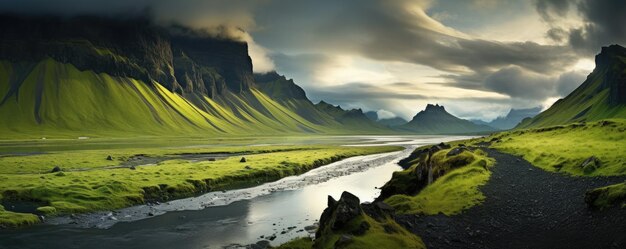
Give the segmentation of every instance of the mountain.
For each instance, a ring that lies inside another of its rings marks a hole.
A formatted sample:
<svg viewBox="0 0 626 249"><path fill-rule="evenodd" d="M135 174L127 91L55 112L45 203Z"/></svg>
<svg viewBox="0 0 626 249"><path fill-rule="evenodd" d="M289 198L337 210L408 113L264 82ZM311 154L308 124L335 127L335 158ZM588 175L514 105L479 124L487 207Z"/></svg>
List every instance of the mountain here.
<svg viewBox="0 0 626 249"><path fill-rule="evenodd" d="M428 104L424 110L418 113L406 124L396 127L400 130L409 131L413 133L424 134L458 134L479 133L495 131L495 129L488 126L475 124L467 120L461 119L454 116L447 112L443 106Z"/></svg>
<svg viewBox="0 0 626 249"><path fill-rule="evenodd" d="M379 119L377 112L373 111L367 111L369 112L365 112L364 115L369 119L373 121L378 121Z"/></svg>
<svg viewBox="0 0 626 249"><path fill-rule="evenodd" d="M596 67L593 71L581 85L566 97L557 101L550 108L533 118L525 120L515 128L524 128L541 127L565 124L574 122L589 121L612 118L626 118L626 48L618 45L612 45L607 47L603 47L601 51L595 58Z"/></svg>
<svg viewBox="0 0 626 249"><path fill-rule="evenodd" d="M537 108L521 109L511 109L507 115L503 117L499 117L495 119L490 122L486 122L479 120L469 120L476 124L482 125L486 125L497 129L504 130L508 130L513 128L520 123L523 119L527 118L531 118L535 116L541 112L542 107L535 107Z"/></svg>
<svg viewBox="0 0 626 249"><path fill-rule="evenodd" d="M409 122L404 119L399 117L395 117L393 118L383 119L379 119L377 122L382 125L388 127L394 127L403 125L408 123Z"/></svg>
<svg viewBox="0 0 626 249"><path fill-rule="evenodd" d="M321 108L308 100L304 91L292 81L276 73L254 75L251 59L245 42L210 35L181 26L161 27L144 18L116 19L86 16L69 18L51 17L26 17L3 15L0 19L0 94L0 116L7 117L0 120L0 138L22 138L84 136L123 136L141 134L155 135L190 134L213 135L252 134L319 133L387 133L385 128L367 119L360 110L338 111Z"/></svg>
<svg viewBox="0 0 626 249"><path fill-rule="evenodd" d="M402 125L408 123L406 122L409 122L402 118L398 117L381 119L378 116L377 112L373 111L369 111L364 113L366 117L367 117L371 120L376 122L381 125L385 127L391 128L393 127Z"/></svg>

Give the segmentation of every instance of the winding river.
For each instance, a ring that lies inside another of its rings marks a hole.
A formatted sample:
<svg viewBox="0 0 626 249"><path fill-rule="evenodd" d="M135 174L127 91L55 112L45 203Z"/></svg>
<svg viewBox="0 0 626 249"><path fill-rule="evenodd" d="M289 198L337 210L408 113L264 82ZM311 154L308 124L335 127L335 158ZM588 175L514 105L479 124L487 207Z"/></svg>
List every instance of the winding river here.
<svg viewBox="0 0 626 249"><path fill-rule="evenodd" d="M468 138L457 136L359 136L359 142L345 146L400 145L406 147L403 151L374 155L353 157L312 170L302 175L289 177L273 182L250 188L223 192L211 192L197 197L177 200L156 205L142 205L114 211L51 219L44 224L21 229L0 231L0 248L168 248L239 248L265 239L275 246L298 237L312 236L316 222L325 207L328 195L338 198L343 191L348 191L359 197L362 202L372 201L379 193L378 188L390 179L393 172L402 169L395 163L406 156L415 148L422 145Z"/></svg>

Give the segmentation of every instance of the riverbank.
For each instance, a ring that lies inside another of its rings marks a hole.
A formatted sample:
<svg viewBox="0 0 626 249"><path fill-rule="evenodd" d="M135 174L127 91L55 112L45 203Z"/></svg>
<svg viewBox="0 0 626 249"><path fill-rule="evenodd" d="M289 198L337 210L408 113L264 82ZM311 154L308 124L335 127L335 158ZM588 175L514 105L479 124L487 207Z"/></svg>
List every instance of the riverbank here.
<svg viewBox="0 0 626 249"><path fill-rule="evenodd" d="M0 175L0 199L5 206L0 211L0 226L11 227L30 225L40 220L40 216L52 216L117 209L145 203L153 203L193 196L206 192L251 186L279 179L286 176L300 174L314 168L350 157L402 150L399 146L379 146L355 147L332 145L293 145L291 146L253 146L229 147L145 149L145 153L138 153L138 149L129 149L64 151L60 152L25 155L6 155L0 158L0 162L4 166ZM145 160L146 164L137 163Z"/></svg>

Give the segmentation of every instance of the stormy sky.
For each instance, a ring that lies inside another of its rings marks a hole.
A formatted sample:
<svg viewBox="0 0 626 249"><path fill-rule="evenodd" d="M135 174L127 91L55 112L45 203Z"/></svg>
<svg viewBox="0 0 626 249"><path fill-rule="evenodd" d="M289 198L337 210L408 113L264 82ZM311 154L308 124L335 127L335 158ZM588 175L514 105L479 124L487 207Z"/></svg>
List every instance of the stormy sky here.
<svg viewBox="0 0 626 249"><path fill-rule="evenodd" d="M122 15L148 12L159 22L176 22L208 30L218 30L249 43L255 71L260 72L275 70L296 81L313 101L323 100L346 107L377 111L385 117L401 116L408 119L428 103L444 104L447 110L460 117L489 120L506 113L511 108L545 107L572 91L582 82L594 67L593 57L603 46L614 44L626 45L626 0L461 0L315 0L194 0L180 1L158 0L103 0L24 0L16 1L0 0L0 10L20 13L73 15L78 14Z"/></svg>

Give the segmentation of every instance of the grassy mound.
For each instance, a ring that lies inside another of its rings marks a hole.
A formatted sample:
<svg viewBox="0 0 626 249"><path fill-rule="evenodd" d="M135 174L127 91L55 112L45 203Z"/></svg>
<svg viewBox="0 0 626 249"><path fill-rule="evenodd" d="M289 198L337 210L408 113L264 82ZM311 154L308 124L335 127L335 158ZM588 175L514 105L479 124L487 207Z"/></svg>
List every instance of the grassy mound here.
<svg viewBox="0 0 626 249"><path fill-rule="evenodd" d="M585 195L585 201L589 206L601 209L618 205L622 207L622 208L626 208L626 182L599 188L597 188L587 192Z"/></svg>
<svg viewBox="0 0 626 249"><path fill-rule="evenodd" d="M392 218L388 217L377 220L371 217L366 214L362 214L361 216L351 221L346 227L339 231L323 231L323 235L320 239L316 240L313 248L319 249L326 248L352 248L356 249L367 248L425 248L425 246L419 237L411 233L395 222ZM356 230L364 221L371 226L363 235L355 236L351 236L351 241L343 246L339 246L342 234L347 234L351 231Z"/></svg>
<svg viewBox="0 0 626 249"><path fill-rule="evenodd" d="M30 225L37 224L40 220L37 215L32 214L22 213L18 213L6 211L2 205L0 205L0 228L7 227L13 227L11 228Z"/></svg>
<svg viewBox="0 0 626 249"><path fill-rule="evenodd" d="M278 249L311 249L313 246L313 241L310 237L307 237L303 238L298 238L276 247Z"/></svg>
<svg viewBox="0 0 626 249"><path fill-rule="evenodd" d="M118 167L126 160L132 161L132 153L124 153L123 149L114 151L115 159L111 161L106 159L109 151L98 150L94 152L82 151L87 156L70 159L64 163L58 163L73 153L80 153L73 151L27 156L10 156L0 158L3 166L0 176L0 200L34 203L38 205L38 213L51 215L116 209L152 201L162 201L193 196L204 192L249 186L279 179L286 176L300 174L320 166L354 156L396 151L403 148L394 146L357 147L317 145L315 146L271 146L245 147L193 148L164 149L161 153L246 153L217 160L200 160L180 158L172 158L150 165L131 167ZM13 220L33 216L29 214L22 214L3 211L4 219L0 219L0 224L30 224L27 222L17 222ZM62 171L51 173L51 165L60 164ZM146 153L146 157L163 155L155 148L153 156ZM78 166L72 166L75 160L81 160ZM239 162L242 156L246 157L246 162ZM105 166L111 164L116 167Z"/></svg>
<svg viewBox="0 0 626 249"><path fill-rule="evenodd" d="M452 149L444 149L432 154L430 163L426 163L423 157L412 160L412 166L406 170L394 173L392 179L382 188L392 189L396 194L386 197L384 201L396 209L396 212L403 214L432 214L443 213L447 215L457 214L463 210L480 203L485 199L484 195L479 191L478 187L485 184L491 175L489 168L494 164L494 160L488 157L484 151L464 149L458 154L448 154L453 150L462 150L457 147ZM411 189L410 185L422 181L422 188ZM420 153L424 148L418 148L415 153ZM424 177L424 173L432 176L430 181L428 176Z"/></svg>
<svg viewBox="0 0 626 249"><path fill-rule="evenodd" d="M472 140L471 143L491 143L491 147L507 153L521 156L535 166L550 172L563 172L571 175L584 176L613 176L626 174L626 124L626 119L613 119L589 123L578 123L567 125L535 129L520 130L498 133L485 138Z"/></svg>

